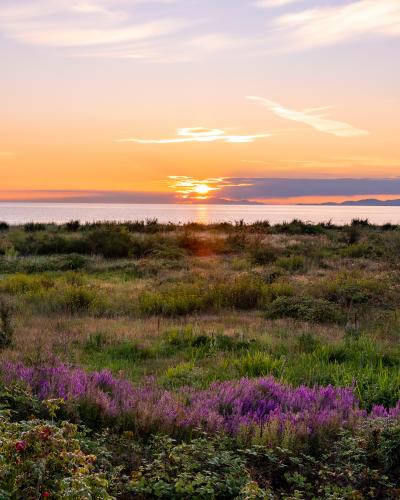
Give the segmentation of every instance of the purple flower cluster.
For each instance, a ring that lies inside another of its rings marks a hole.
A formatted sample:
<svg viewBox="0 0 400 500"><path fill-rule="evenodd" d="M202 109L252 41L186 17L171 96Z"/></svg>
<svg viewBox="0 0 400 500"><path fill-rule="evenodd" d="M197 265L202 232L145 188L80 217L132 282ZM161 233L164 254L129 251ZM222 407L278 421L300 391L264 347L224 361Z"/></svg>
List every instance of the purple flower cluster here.
<svg viewBox="0 0 400 500"><path fill-rule="evenodd" d="M187 387L175 392L164 390L157 386L154 380L149 380L142 386L136 387L126 380L116 378L107 370L91 373L56 361L53 365L28 367L20 363L4 363L3 368L3 381L7 384L22 382L40 399L61 398L78 406L85 401L99 409L101 415L108 419L127 423L139 432L162 432L181 433L196 428L202 428L211 432L224 431L234 436L241 436L251 440L254 436L267 436L267 440L290 433L298 438L328 435L339 428L350 427L367 414L359 408L352 388L322 387L293 387L279 383L271 377L215 383L205 390L198 390ZM370 416L394 418L400 416L400 403L396 408L389 410L376 406Z"/></svg>

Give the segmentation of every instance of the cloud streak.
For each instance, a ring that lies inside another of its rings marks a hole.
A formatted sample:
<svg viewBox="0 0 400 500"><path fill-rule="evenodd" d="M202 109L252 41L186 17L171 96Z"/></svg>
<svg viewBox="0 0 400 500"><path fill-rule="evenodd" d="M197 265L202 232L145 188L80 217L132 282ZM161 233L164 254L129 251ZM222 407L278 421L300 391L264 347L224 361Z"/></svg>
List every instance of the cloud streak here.
<svg viewBox="0 0 400 500"><path fill-rule="evenodd" d="M153 19L141 22L133 21L131 12L120 2L84 2L56 0L52 2L42 0L38 2L24 1L19 6L7 7L0 7L0 30L9 38L24 43L52 47L70 48L117 44L141 40L146 40L174 33L183 28L185 24L182 20L170 18Z"/></svg>
<svg viewBox="0 0 400 500"><path fill-rule="evenodd" d="M294 13L282 15L274 21L274 25L282 31L287 38L291 49L295 50L336 44L352 39L373 36L382 36L395 37L400 36L400 2L396 0L361 0L351 3L313 8Z"/></svg>
<svg viewBox="0 0 400 500"><path fill-rule="evenodd" d="M302 0L259 0L255 2L255 6L265 8L276 8L285 6L291 4L300 2Z"/></svg>
<svg viewBox="0 0 400 500"><path fill-rule="evenodd" d="M261 97L253 96L247 96L248 99L258 102L265 107L281 118L292 121L303 123L313 128L318 131L336 136L345 138L358 137L369 135L369 132L355 127L347 123L327 118L325 114L320 112L331 107L311 108L298 111L287 108L273 101Z"/></svg>
<svg viewBox="0 0 400 500"><path fill-rule="evenodd" d="M225 142L226 143L250 143L254 142L258 139L268 138L272 135L268 133L249 135L226 135L225 131L221 129L211 129L200 127L194 127L190 128L181 128L177 130L177 137L157 139L150 139L130 138L118 139L114 142L123 143L131 142L141 144L168 144L189 143L193 142L202 143Z"/></svg>

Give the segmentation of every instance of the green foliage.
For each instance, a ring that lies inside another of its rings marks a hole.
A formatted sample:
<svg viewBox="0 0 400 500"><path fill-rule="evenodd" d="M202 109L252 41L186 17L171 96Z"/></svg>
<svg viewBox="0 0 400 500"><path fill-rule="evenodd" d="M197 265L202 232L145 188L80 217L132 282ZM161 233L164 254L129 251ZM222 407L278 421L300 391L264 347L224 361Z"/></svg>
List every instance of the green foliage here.
<svg viewBox="0 0 400 500"><path fill-rule="evenodd" d="M205 300L213 309L217 309L225 307L241 310L248 310L260 308L264 305L267 295L268 288L261 279L255 276L244 274L231 281L217 283L209 289Z"/></svg>
<svg viewBox="0 0 400 500"><path fill-rule="evenodd" d="M277 224L274 228L276 232L294 235L298 235L302 234L309 235L318 235L324 233L324 228L322 224L313 224L301 221L302 220L294 219L290 222L285 222L281 224Z"/></svg>
<svg viewBox="0 0 400 500"><path fill-rule="evenodd" d="M0 350L10 346L12 342L13 333L13 329L11 317L11 306L4 301L0 297Z"/></svg>
<svg viewBox="0 0 400 500"><path fill-rule="evenodd" d="M282 360L274 358L266 352L258 351L253 352L248 352L240 358L235 359L234 365L240 376L253 377L258 377L268 375L280 376L282 372L283 364Z"/></svg>
<svg viewBox="0 0 400 500"><path fill-rule="evenodd" d="M41 223L39 223L29 222L24 225L24 228L25 232L32 232L45 231L46 229L46 225Z"/></svg>
<svg viewBox="0 0 400 500"><path fill-rule="evenodd" d="M368 258L377 256L382 255L382 251L378 248L366 243L354 243L341 250L341 254L345 257L356 258Z"/></svg>
<svg viewBox="0 0 400 500"><path fill-rule="evenodd" d="M276 266L280 267L286 270L291 272L300 270L304 267L305 261L304 257L293 255L295 256L284 257L280 257L276 262Z"/></svg>
<svg viewBox="0 0 400 500"><path fill-rule="evenodd" d="M132 253L132 241L130 236L128 233L121 230L115 230L99 229L92 232L88 235L86 240L92 253L101 255L106 258L122 258L129 257Z"/></svg>
<svg viewBox="0 0 400 500"><path fill-rule="evenodd" d="M0 480L1 488L0 493L2 498L37 498L50 497L64 499L80 499L84 498L101 499L112 499L112 485L119 470L96 463L96 455L84 451L86 438L79 433L76 426L67 422L57 425L41 420L36 420L13 422L3 413L0 417ZM91 448L99 455L106 452L93 442Z"/></svg>
<svg viewBox="0 0 400 500"><path fill-rule="evenodd" d="M277 259L280 253L279 249L275 248L272 246L267 244L257 243L251 248L250 253L251 258L253 262L258 265L267 265L275 262Z"/></svg>
<svg viewBox="0 0 400 500"><path fill-rule="evenodd" d="M195 285L183 285L179 286L175 286L159 292L144 292L139 295L138 302L139 312L144 315L155 315L176 316L183 315L202 310L204 307L204 297L199 286Z"/></svg>
<svg viewBox="0 0 400 500"><path fill-rule="evenodd" d="M88 289L81 286L77 286L71 285L63 288L62 292L55 300L55 304L57 309L63 310L69 314L73 314L88 311L94 303L96 299L96 295L94 291Z"/></svg>
<svg viewBox="0 0 400 500"><path fill-rule="evenodd" d="M228 441L222 438L218 439L197 438L187 443L178 443L167 437L155 437L150 444L148 451L148 457L137 471L133 471L131 483L132 492L142 498L185 499L189 498L206 499L240 498L242 491L252 482L243 457L230 449Z"/></svg>
<svg viewBox="0 0 400 500"><path fill-rule="evenodd" d="M320 323L340 322L343 318L341 312L335 304L323 299L317 299L306 296L300 297L279 297L271 303L267 310L267 317L271 319L284 318L284 317L313 322Z"/></svg>

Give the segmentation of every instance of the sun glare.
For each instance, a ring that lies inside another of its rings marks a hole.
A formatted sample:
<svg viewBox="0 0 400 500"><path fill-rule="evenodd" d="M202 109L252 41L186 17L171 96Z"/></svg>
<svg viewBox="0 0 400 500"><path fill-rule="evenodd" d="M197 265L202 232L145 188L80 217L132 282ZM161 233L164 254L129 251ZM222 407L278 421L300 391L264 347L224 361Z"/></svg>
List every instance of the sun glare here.
<svg viewBox="0 0 400 500"><path fill-rule="evenodd" d="M204 184L197 184L199 185L195 186L195 191L197 194L204 195L208 194L211 190L211 189L208 185Z"/></svg>
<svg viewBox="0 0 400 500"><path fill-rule="evenodd" d="M170 176L168 180L173 181L169 186L171 188L184 200L190 201L191 200L197 201L202 200L207 200L211 194L222 189L224 185L224 178L214 178L198 179L187 176Z"/></svg>

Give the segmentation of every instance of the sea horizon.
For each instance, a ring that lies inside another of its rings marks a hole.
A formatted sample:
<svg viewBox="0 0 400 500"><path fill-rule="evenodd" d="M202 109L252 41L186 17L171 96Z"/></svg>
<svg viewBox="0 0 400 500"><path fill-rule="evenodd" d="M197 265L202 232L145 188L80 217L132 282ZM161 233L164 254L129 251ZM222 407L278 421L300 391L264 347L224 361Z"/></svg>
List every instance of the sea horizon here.
<svg viewBox="0 0 400 500"><path fill-rule="evenodd" d="M339 225L348 224L354 219L368 219L371 223L380 225L388 223L400 224L400 206L324 205L264 204L266 205L232 204L227 205L217 204L164 204L99 203L43 202L31 201L29 202L0 202L0 220L12 225L23 224L29 222L55 223L60 224L73 220L78 220L82 222L109 221L122 222L132 220L156 219L162 223L183 223L193 222L204 223L233 222L242 220L246 223L251 223L260 220L268 220L272 225L297 219L313 223L331 222Z"/></svg>

